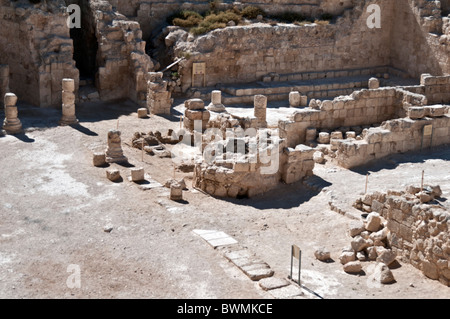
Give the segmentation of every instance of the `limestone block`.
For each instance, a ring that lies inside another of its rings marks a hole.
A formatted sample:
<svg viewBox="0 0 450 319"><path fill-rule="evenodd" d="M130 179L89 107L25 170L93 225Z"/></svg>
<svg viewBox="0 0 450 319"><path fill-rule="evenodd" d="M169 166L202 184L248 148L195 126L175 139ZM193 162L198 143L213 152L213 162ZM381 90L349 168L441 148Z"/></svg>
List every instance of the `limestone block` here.
<svg viewBox="0 0 450 319"><path fill-rule="evenodd" d="M380 86L379 80L376 78L370 78L368 84L369 89L378 89Z"/></svg>
<svg viewBox="0 0 450 319"><path fill-rule="evenodd" d="M306 131L306 136L305 138L307 142L315 141L316 140L317 132L316 128L307 128Z"/></svg>
<svg viewBox="0 0 450 319"><path fill-rule="evenodd" d="M377 256L378 256L376 259L377 262L381 262L388 266L393 263L396 259L396 255L391 249L387 249L380 246L376 246Z"/></svg>
<svg viewBox="0 0 450 319"><path fill-rule="evenodd" d="M75 83L74 79L64 78L62 80L62 88L63 92L74 92L75 90Z"/></svg>
<svg viewBox="0 0 450 319"><path fill-rule="evenodd" d="M351 242L351 246L354 251L357 252L361 251L368 247L370 247L370 243L366 240L360 235L356 235Z"/></svg>
<svg viewBox="0 0 450 319"><path fill-rule="evenodd" d="M423 107L409 107L408 110L408 117L412 119L420 119L426 116L425 108Z"/></svg>
<svg viewBox="0 0 450 319"><path fill-rule="evenodd" d="M267 97L263 95L255 95L254 98L254 116L260 121L266 121L267 98Z"/></svg>
<svg viewBox="0 0 450 319"><path fill-rule="evenodd" d="M390 269L385 264L381 263L377 263L373 269L373 273L369 275L371 279L375 281L384 284L388 284L392 283L396 280L395 279Z"/></svg>
<svg viewBox="0 0 450 319"><path fill-rule="evenodd" d="M139 108L137 111L138 118L147 118L148 112L147 108Z"/></svg>
<svg viewBox="0 0 450 319"><path fill-rule="evenodd" d="M314 162L320 164L324 164L325 162L325 160L324 153L320 151L316 151L313 156L313 158Z"/></svg>
<svg viewBox="0 0 450 319"><path fill-rule="evenodd" d="M104 152L97 152L93 154L93 165L97 167L100 167L105 165L106 163L106 157Z"/></svg>
<svg viewBox="0 0 450 319"><path fill-rule="evenodd" d="M333 102L329 100L326 100L322 102L320 109L322 111L328 112L332 110L333 108Z"/></svg>
<svg viewBox="0 0 450 319"><path fill-rule="evenodd" d="M289 93L289 103L290 107L300 107L301 105L301 96L300 92L296 91L294 91Z"/></svg>
<svg viewBox="0 0 450 319"><path fill-rule="evenodd" d="M353 139L351 138L355 139L356 137L356 133L352 131L348 131L347 133L346 131L346 139Z"/></svg>
<svg viewBox="0 0 450 319"><path fill-rule="evenodd" d="M106 175L109 180L114 182L119 181L121 177L120 172L119 170L115 168L111 168L106 171Z"/></svg>
<svg viewBox="0 0 450 319"><path fill-rule="evenodd" d="M373 232L374 232L378 231L381 225L381 218L379 214L375 212L373 212L368 215L366 220L365 225L366 230Z"/></svg>
<svg viewBox="0 0 450 319"><path fill-rule="evenodd" d="M442 105L435 105L431 106L425 106L424 108L425 112L425 116L434 117L439 117L444 116L444 115L446 112L446 106Z"/></svg>
<svg viewBox="0 0 450 319"><path fill-rule="evenodd" d="M356 254L354 250L350 248L344 248L341 253L339 257L340 262L344 265L349 262L357 260L356 259Z"/></svg>
<svg viewBox="0 0 450 319"><path fill-rule="evenodd" d="M132 168L131 171L131 179L133 182L137 182L142 181L145 179L145 173L144 168L140 167L138 168Z"/></svg>
<svg viewBox="0 0 450 319"><path fill-rule="evenodd" d="M185 103L186 108L190 110L202 110L205 108L204 103L204 101L200 99L196 98L188 100Z"/></svg>
<svg viewBox="0 0 450 319"><path fill-rule="evenodd" d="M343 133L340 131L335 131L331 133L330 138L331 139L343 139Z"/></svg>
<svg viewBox="0 0 450 319"><path fill-rule="evenodd" d="M330 142L330 134L326 132L320 132L317 141L320 144L329 144Z"/></svg>
<svg viewBox="0 0 450 319"><path fill-rule="evenodd" d="M176 183L172 183L170 187L170 199L176 201L181 201L183 198L183 190L180 184Z"/></svg>
<svg viewBox="0 0 450 319"><path fill-rule="evenodd" d="M331 259L331 256L330 251L323 247L321 247L315 250L314 255L316 258L317 259L321 261L327 261Z"/></svg>

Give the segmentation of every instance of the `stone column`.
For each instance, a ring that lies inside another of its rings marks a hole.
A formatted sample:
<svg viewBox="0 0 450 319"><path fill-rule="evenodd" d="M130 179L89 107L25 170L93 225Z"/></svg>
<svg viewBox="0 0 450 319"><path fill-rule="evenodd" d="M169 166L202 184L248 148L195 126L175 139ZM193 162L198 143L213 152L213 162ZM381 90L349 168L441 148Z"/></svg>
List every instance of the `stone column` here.
<svg viewBox="0 0 450 319"><path fill-rule="evenodd" d="M183 123L185 128L192 132L194 131L201 132L205 131L210 118L210 112L206 109L205 109L203 100L199 99L191 99L185 101L185 111Z"/></svg>
<svg viewBox="0 0 450 319"><path fill-rule="evenodd" d="M263 95L255 95L254 98L254 116L257 118L260 125L265 127L267 124L266 120L267 102L267 97Z"/></svg>
<svg viewBox="0 0 450 319"><path fill-rule="evenodd" d="M222 103L221 95L221 91L219 90L213 90L211 94L211 102L207 107L209 111L218 112L218 113L226 111L225 107Z"/></svg>
<svg viewBox="0 0 450 319"><path fill-rule="evenodd" d="M9 66L7 65L0 65L0 97L1 95L2 99L0 99L0 107L2 107L4 106L3 99L4 95L9 92Z"/></svg>
<svg viewBox="0 0 450 319"><path fill-rule="evenodd" d="M106 155L106 162L109 163L113 163L126 162L129 160L124 156L123 151L121 145L121 132L113 129L108 131L108 144L105 155Z"/></svg>
<svg viewBox="0 0 450 319"><path fill-rule="evenodd" d="M6 93L4 98L5 112L5 119L3 124L3 128L7 134L17 134L22 133L22 126L21 122L18 118L18 110L16 105L17 101L17 96L13 93Z"/></svg>
<svg viewBox="0 0 450 319"><path fill-rule="evenodd" d="M147 96L147 108L149 114L170 114L170 111L173 100L171 97L171 93L167 90L167 81L163 80L163 72L149 72L149 76Z"/></svg>
<svg viewBox="0 0 450 319"><path fill-rule="evenodd" d="M75 115L75 96L74 92L75 88L75 83L73 79L68 79L66 78L62 80L62 117L58 124L63 125L74 125L78 124L78 120Z"/></svg>

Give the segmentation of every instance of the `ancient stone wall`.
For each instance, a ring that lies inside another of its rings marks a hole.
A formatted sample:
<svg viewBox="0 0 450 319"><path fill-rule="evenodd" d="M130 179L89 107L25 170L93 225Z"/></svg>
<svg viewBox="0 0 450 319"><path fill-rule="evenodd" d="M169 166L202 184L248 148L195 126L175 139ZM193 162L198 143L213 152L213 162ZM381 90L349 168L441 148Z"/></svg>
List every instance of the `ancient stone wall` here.
<svg viewBox="0 0 450 319"><path fill-rule="evenodd" d="M299 181L304 177L312 175L314 166L313 156L314 150L304 145L299 145L294 148L286 148L284 140L280 139L275 135L271 136L271 130L262 130L269 133L269 138L262 144L260 135L226 138L218 142L210 143L205 146L202 160L194 166L194 182L195 186L214 196L223 197L251 197L274 189L282 182L289 184ZM217 134L221 137L224 132L217 128ZM230 122L236 122L235 126L239 127L236 119L230 119Z"/></svg>
<svg viewBox="0 0 450 319"><path fill-rule="evenodd" d="M363 126L382 122L393 118L402 117L405 113L402 102L404 96L398 93L395 88L382 88L375 90L366 90L356 91L349 96L341 96L334 99L335 100L315 101L314 107L305 108L297 111L287 120L279 121L280 136L286 139L287 143L290 147L306 142L306 132L307 128L325 129L331 130L341 127Z"/></svg>
<svg viewBox="0 0 450 319"><path fill-rule="evenodd" d="M450 104L450 76L443 76L435 77L425 73L421 78L421 85L406 87L386 87L375 89L356 91L348 96L340 96L331 101L327 100L322 101L314 100L310 103L311 107L298 110L287 120L279 121L280 137L285 138L288 146L293 147L298 144L307 142L306 137L306 132L308 128L322 129L330 131L342 127L368 126L381 123L390 120L403 118L411 115L413 120L421 119L430 116L436 118L436 128L442 128L435 137L433 145L439 145L449 143L439 138L440 135L445 135L445 119L437 119L448 112L448 107L444 105ZM414 136L418 135L418 130L424 126L405 126L407 121L402 124L402 128L417 131ZM349 159L359 155L351 154L342 154L343 162L345 155L349 157L344 166L357 164ZM417 146L409 148L405 146L396 150L417 150ZM399 134L399 138L410 138L414 135L410 134ZM411 107L417 107L411 110L417 113L409 114ZM361 161L365 161L364 157L360 157ZM356 143L363 143L361 140ZM434 106L437 104L443 106Z"/></svg>
<svg viewBox="0 0 450 319"><path fill-rule="evenodd" d="M9 66L7 65L0 65L0 107L3 107L4 105L3 96L4 98L5 94L9 92Z"/></svg>
<svg viewBox="0 0 450 319"><path fill-rule="evenodd" d="M418 187L409 186L404 192L392 191L385 193L377 192L373 194L367 194L355 204L364 210L376 212L386 219L389 232L387 239L394 252L403 260L410 263L415 267L419 269L428 277L439 281L446 286L450 286L450 239L449 235L450 217L449 212L438 205L433 199L442 195L439 187L425 186L423 191Z"/></svg>
<svg viewBox="0 0 450 319"><path fill-rule="evenodd" d="M61 84L63 78L76 78L76 86L78 89L78 71L75 67L75 62L73 58L73 47L66 21L68 15L65 8L65 3L61 0L43 3L33 6L27 1L20 1L14 2L3 0L0 4L0 63L9 65L10 75L9 84L10 90L16 94L20 100L44 107L61 107Z"/></svg>
<svg viewBox="0 0 450 319"><path fill-rule="evenodd" d="M102 100L110 100L128 98L142 105L146 105L147 85L149 78L148 72L152 70L154 66L150 58L145 52L145 41L142 40L142 32L138 23L129 20L124 16L116 13L108 2L104 1L90 1L90 11L93 13L96 26L96 35L98 42L98 51L97 55L98 71L96 78L96 85Z"/></svg>
<svg viewBox="0 0 450 319"><path fill-rule="evenodd" d="M423 73L430 73L437 75L450 74L450 19L446 17L441 17L442 12L439 6L440 1L408 0L394 1L394 18L392 26L391 51L392 64L393 66L406 71L413 77L418 77ZM444 11L449 2L443 4Z"/></svg>
<svg viewBox="0 0 450 319"><path fill-rule="evenodd" d="M169 16L180 10L193 10L199 12L205 12L211 8L210 1L200 1L184 2L177 0L166 1L154 0L108 0L111 4L118 12L139 22L142 28L145 40L152 34L152 32L159 29ZM259 7L269 14L273 14L287 12L292 12L301 13L306 16L320 17L324 13L339 15L347 8L351 8L354 4L352 0L303 0L294 2L289 0L278 0L274 2L270 0L243 0L238 2L222 1L216 1L214 2L218 9L226 10L236 6L240 8L251 5Z"/></svg>
<svg viewBox="0 0 450 319"><path fill-rule="evenodd" d="M202 86L201 79L194 79L192 84L192 62L206 62L206 86L213 86L219 83L228 83L261 81L264 75L274 72L280 75L313 71L330 71L373 67L390 65L390 50L386 49L390 39L390 27L369 29L366 22L369 14L365 6L358 10L352 11L339 19L336 24L320 25L312 24L303 26L282 24L274 26L263 24L231 27L215 30L203 36L199 36L192 41L178 41L174 47L174 56L184 56L188 54L190 58L182 63L179 72L182 78L183 91L192 86ZM393 18L392 3L388 1L377 1L382 4L382 14L388 24Z"/></svg>
<svg viewBox="0 0 450 319"><path fill-rule="evenodd" d="M423 108L427 116L422 119L414 120L407 118L398 119L385 122L382 126L375 128L369 128L362 140L343 140L338 142L337 159L340 166L350 168L365 164L372 160L382 158L392 154L419 150L450 143L450 136L449 132L450 122L450 114L435 117L431 113L438 109L440 114L448 110L443 106L427 106ZM433 130L432 135L423 136L425 125L433 125Z"/></svg>

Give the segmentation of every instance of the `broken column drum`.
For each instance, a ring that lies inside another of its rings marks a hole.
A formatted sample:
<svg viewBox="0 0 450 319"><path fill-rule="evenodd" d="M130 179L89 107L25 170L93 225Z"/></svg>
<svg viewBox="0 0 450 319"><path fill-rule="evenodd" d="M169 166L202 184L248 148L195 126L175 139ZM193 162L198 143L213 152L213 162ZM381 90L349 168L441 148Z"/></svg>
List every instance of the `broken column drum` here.
<svg viewBox="0 0 450 319"><path fill-rule="evenodd" d="M16 105L17 101L17 96L13 93L6 93L4 98L5 112L5 119L3 124L3 128L7 134L17 134L22 132L22 126L21 122L18 118L18 110Z"/></svg>
<svg viewBox="0 0 450 319"><path fill-rule="evenodd" d="M75 84L73 79L66 79L68 78L62 80L62 117L58 124L63 125L74 125L78 124L78 120L75 115L75 96L74 92L75 88Z"/></svg>
<svg viewBox="0 0 450 319"><path fill-rule="evenodd" d="M209 111L218 112L223 112L226 110L224 105L222 104L221 91L219 90L213 90L211 94L211 102L208 106L207 108Z"/></svg>
<svg viewBox="0 0 450 319"><path fill-rule="evenodd" d="M261 127L266 127L267 125L266 119L267 105L267 97L263 95L255 95L254 98L254 115L257 119Z"/></svg>
<svg viewBox="0 0 450 319"><path fill-rule="evenodd" d="M113 129L108 132L108 146L106 152L106 162L109 163L114 163L127 162L128 158L124 156L123 151L121 145L121 132Z"/></svg>

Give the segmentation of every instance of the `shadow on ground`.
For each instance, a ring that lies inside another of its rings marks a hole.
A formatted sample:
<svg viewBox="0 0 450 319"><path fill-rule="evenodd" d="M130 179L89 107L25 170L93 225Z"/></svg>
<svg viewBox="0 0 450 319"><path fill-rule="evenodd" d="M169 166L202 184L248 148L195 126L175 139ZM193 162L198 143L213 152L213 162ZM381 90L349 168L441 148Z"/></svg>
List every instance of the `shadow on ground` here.
<svg viewBox="0 0 450 319"><path fill-rule="evenodd" d="M312 198L320 193L320 190L314 190L304 186L300 181L291 185L281 184L278 188L256 196L251 198L244 198L240 199L230 198L221 198L224 200L237 205L244 206L250 206L254 208L262 210L269 209L289 209L297 207L304 203L309 201Z"/></svg>
<svg viewBox="0 0 450 319"><path fill-rule="evenodd" d="M401 154L394 154L382 159L376 160L364 165L350 169L352 171L359 174L364 175L370 173L377 172L383 170L393 170L397 168L400 164L409 163L423 163L428 160L439 160L450 161L450 145L443 145L445 146L434 147L430 149L425 149L421 151L409 152Z"/></svg>

